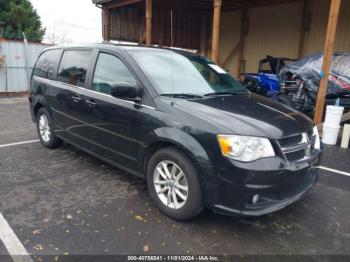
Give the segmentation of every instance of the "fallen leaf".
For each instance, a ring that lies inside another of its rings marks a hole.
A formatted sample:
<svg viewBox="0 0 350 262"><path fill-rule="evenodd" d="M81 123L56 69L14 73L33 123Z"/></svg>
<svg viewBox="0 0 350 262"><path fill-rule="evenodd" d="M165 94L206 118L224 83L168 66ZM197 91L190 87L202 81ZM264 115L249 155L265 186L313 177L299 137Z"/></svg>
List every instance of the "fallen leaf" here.
<svg viewBox="0 0 350 262"><path fill-rule="evenodd" d="M33 235L37 235L41 233L41 230L40 229L36 229L32 231Z"/></svg>
<svg viewBox="0 0 350 262"><path fill-rule="evenodd" d="M144 221L144 218L142 216L136 215L135 218L135 220L140 221Z"/></svg>
<svg viewBox="0 0 350 262"><path fill-rule="evenodd" d="M40 244L37 245L33 247L33 248L38 251L42 251L43 250L43 246Z"/></svg>

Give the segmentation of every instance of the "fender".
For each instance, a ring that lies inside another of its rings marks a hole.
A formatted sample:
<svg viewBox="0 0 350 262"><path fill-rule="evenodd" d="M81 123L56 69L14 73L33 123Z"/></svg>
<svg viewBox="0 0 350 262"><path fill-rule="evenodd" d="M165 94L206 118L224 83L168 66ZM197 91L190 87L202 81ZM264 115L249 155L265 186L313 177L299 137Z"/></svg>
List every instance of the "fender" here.
<svg viewBox="0 0 350 262"><path fill-rule="evenodd" d="M185 152L192 160L197 167L202 180L203 184L206 188L213 186L217 184L217 178L216 174L213 169L211 161L208 155L204 149L200 144L194 137L180 129L173 128L167 127L156 129L156 130L150 134L145 138L143 146L140 150L139 155L139 159L141 164L140 167L146 166L147 156L147 151L155 144L163 142L167 143L172 144L177 147L181 150Z"/></svg>
<svg viewBox="0 0 350 262"><path fill-rule="evenodd" d="M32 120L35 124L36 120L35 115L35 111L37 106L40 105L46 108L51 115L52 117L52 112L50 107L48 103L46 98L44 96L40 95L36 95L35 97L31 97L29 101L30 101L31 107L31 112Z"/></svg>

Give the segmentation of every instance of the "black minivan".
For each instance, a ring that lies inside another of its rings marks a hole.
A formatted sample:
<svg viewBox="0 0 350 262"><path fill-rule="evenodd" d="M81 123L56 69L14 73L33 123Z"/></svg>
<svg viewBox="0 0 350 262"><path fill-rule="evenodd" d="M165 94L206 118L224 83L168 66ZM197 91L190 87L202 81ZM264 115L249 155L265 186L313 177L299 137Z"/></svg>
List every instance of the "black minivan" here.
<svg viewBox="0 0 350 262"><path fill-rule="evenodd" d="M94 44L94 45L55 47L44 50L36 63L31 79L30 108L42 144L49 149L58 147L64 141L121 169L146 179L151 197L161 212L176 220L187 220L197 216L206 206L219 214L246 216L259 216L279 210L302 198L318 181L317 167L321 156L321 146L318 131L307 117L296 111L249 92L229 74L207 58L183 51L137 46L118 46L110 44Z"/></svg>

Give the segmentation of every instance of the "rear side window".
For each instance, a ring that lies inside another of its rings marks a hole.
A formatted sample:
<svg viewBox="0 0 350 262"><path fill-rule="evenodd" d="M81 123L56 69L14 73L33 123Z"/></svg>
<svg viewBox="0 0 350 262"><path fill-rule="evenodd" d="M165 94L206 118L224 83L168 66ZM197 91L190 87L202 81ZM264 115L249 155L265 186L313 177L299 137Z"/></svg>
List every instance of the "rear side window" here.
<svg viewBox="0 0 350 262"><path fill-rule="evenodd" d="M61 51L62 50L50 50L43 53L38 60L35 66L33 73L34 76L36 76L44 78L53 80L55 76L55 72L59 62Z"/></svg>
<svg viewBox="0 0 350 262"><path fill-rule="evenodd" d="M136 80L123 62L118 58L112 55L101 53L98 58L94 74L92 90L102 93L107 94L111 94L111 89L113 84L122 83L128 83L136 86Z"/></svg>
<svg viewBox="0 0 350 262"><path fill-rule="evenodd" d="M88 68L92 55L92 51L88 51L82 50L84 51L65 51L63 55L59 69L58 76L58 81L77 86L81 87L85 86L86 77Z"/></svg>

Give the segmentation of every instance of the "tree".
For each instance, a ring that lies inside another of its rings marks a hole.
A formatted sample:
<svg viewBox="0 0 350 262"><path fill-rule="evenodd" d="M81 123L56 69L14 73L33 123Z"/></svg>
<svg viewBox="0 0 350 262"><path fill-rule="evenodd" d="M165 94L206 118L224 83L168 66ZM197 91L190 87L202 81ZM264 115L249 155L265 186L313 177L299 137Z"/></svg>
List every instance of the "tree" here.
<svg viewBox="0 0 350 262"><path fill-rule="evenodd" d="M53 25L47 29L45 40L45 42L48 42L49 44L56 45L72 42L68 35L68 28L62 24L58 23L55 20L53 24Z"/></svg>
<svg viewBox="0 0 350 262"><path fill-rule="evenodd" d="M40 18L36 11L33 7L29 0L0 0L0 38L12 39L17 40L23 40L23 31L29 41L42 41L43 37L45 33L45 30L42 26Z"/></svg>

